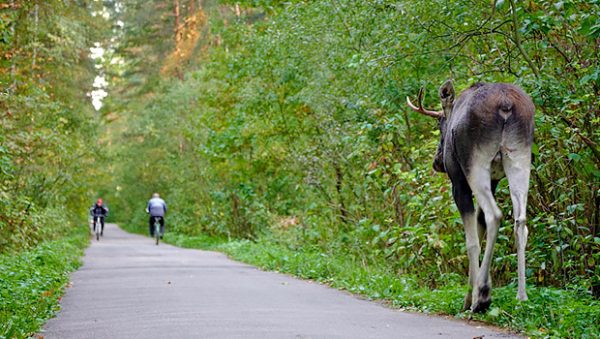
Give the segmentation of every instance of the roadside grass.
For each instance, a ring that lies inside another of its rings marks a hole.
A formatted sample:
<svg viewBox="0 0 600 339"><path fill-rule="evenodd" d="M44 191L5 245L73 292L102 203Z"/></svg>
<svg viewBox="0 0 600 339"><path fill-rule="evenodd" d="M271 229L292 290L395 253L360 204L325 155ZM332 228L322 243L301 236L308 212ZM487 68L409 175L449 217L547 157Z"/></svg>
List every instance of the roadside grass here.
<svg viewBox="0 0 600 339"><path fill-rule="evenodd" d="M88 240L87 228L78 228L73 230L63 238L41 244L30 250L14 254L5 254L0 257L0 338L26 338L39 331L42 325L59 310L59 301L69 280L69 274L80 266L80 259Z"/></svg>
<svg viewBox="0 0 600 339"><path fill-rule="evenodd" d="M228 241L224 238L215 238L207 236L190 236L166 233L164 241L182 247L222 251L234 259L254 265L266 270L271 270L291 274L304 279L310 279L361 295L369 299L384 301L393 307L428 313L449 315L463 319L472 319L507 328L534 337L600 338L600 301L594 299L585 291L530 286L528 289L529 301L520 302L515 299L516 285L498 287L493 290L493 303L491 308L486 314L475 314L461 311L463 298L467 290L462 277L455 275L448 275L436 284L442 288L433 289L422 285L416 277L408 275L399 275L387 268L383 262L366 265L346 253L325 253L317 248L290 249L286 245L277 243L265 237L255 242L247 240L238 240Z"/></svg>

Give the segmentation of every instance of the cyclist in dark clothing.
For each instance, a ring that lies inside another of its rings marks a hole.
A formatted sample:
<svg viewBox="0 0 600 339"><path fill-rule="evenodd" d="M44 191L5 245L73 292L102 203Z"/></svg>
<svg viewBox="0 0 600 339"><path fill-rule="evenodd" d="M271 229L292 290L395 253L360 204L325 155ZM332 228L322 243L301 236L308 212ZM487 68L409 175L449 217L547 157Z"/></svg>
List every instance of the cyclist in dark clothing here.
<svg viewBox="0 0 600 339"><path fill-rule="evenodd" d="M104 205L102 199L98 199L96 203L90 208L90 214L94 219L94 232L96 226L95 221L96 217L98 217L100 221L101 225L101 235L103 235L104 225L105 224L104 220L105 218L108 214L109 209Z"/></svg>

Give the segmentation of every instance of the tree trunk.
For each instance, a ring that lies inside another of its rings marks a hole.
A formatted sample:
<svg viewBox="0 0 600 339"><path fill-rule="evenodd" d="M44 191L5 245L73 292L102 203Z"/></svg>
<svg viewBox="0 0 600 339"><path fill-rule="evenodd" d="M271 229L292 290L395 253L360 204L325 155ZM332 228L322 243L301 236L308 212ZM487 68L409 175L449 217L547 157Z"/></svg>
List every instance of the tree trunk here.
<svg viewBox="0 0 600 339"><path fill-rule="evenodd" d="M347 211L343 197L342 192L343 177L343 173L339 164L336 159L334 162L334 166L336 177L336 190L338 194L339 203L339 207L341 219L344 223L347 223L348 221Z"/></svg>
<svg viewBox="0 0 600 339"><path fill-rule="evenodd" d="M404 211L398 190L398 185L400 184L395 184L392 190L392 199L394 208L396 223L397 223L399 227L403 227L405 223L404 215Z"/></svg>
<svg viewBox="0 0 600 339"><path fill-rule="evenodd" d="M175 51L175 55L178 60L180 53L180 43L181 37L180 30L181 32L180 17L180 5L179 0L174 0L174 29ZM176 76L181 80L183 80L183 74L178 62L175 68Z"/></svg>
<svg viewBox="0 0 600 339"><path fill-rule="evenodd" d="M174 0L174 14L175 26L174 24L175 41L177 42L179 41L178 32L179 34L180 18L180 7L179 0Z"/></svg>
<svg viewBox="0 0 600 339"><path fill-rule="evenodd" d="M238 2L237 4L236 2L235 7L235 12L237 18L238 16L238 19L241 15L241 10Z"/></svg>
<svg viewBox="0 0 600 339"><path fill-rule="evenodd" d="M37 40L39 21L39 5L37 2L34 7L34 27L33 48L32 54L31 69L31 75L33 81L33 79L36 65L37 51Z"/></svg>
<svg viewBox="0 0 600 339"><path fill-rule="evenodd" d="M240 219L241 221L239 210L239 199L236 194L232 192L230 196L231 197L232 209L232 223L233 233L235 237L239 237L241 234Z"/></svg>
<svg viewBox="0 0 600 339"><path fill-rule="evenodd" d="M16 87L16 66L15 55L11 53L11 66L10 70L11 80L11 84L9 88L9 91L14 91ZM15 26L17 24L15 22L11 23L10 28L11 35L13 39L13 50L16 54L17 48L17 42ZM11 8L15 8L15 1L11 0L10 4Z"/></svg>
<svg viewBox="0 0 600 339"><path fill-rule="evenodd" d="M597 193L593 193L596 195L594 199L595 207L596 205L595 211L595 215L592 215L591 220L593 220L591 234L593 240L597 236L598 230L597 228L600 223L600 195ZM591 290L592 294L596 299L600 299L600 277L592 274ZM593 272L594 268L593 265L588 265L589 269ZM590 256L593 255L593 247L590 251ZM594 192L598 192L598 190L594 190ZM595 265L599 265L596 262Z"/></svg>

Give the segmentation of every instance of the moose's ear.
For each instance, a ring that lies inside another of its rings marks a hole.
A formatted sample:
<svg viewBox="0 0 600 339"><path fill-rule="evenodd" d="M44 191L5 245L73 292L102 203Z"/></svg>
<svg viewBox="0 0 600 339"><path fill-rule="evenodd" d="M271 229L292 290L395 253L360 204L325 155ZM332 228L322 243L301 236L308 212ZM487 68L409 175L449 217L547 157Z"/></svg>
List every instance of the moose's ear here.
<svg viewBox="0 0 600 339"><path fill-rule="evenodd" d="M449 99L453 100L454 99L454 95L455 93L453 85L452 80L449 79L440 87L439 92L440 99L443 101Z"/></svg>
<svg viewBox="0 0 600 339"><path fill-rule="evenodd" d="M455 96L455 91L453 85L452 80L448 79L439 89L439 94L442 105L444 111L444 115L448 118L452 110Z"/></svg>

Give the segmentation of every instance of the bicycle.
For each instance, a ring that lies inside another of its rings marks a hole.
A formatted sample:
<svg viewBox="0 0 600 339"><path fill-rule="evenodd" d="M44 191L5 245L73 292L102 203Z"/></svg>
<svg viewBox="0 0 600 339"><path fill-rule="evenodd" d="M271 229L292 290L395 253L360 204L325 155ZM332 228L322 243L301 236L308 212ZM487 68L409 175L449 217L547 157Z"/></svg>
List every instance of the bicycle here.
<svg viewBox="0 0 600 339"><path fill-rule="evenodd" d="M96 240L99 241L101 234L101 224L100 217L96 216L97 217L94 217L94 232L96 236Z"/></svg>
<svg viewBox="0 0 600 339"><path fill-rule="evenodd" d="M156 242L157 247L159 245L160 235L160 226L159 217L153 217L154 219L154 235Z"/></svg>

